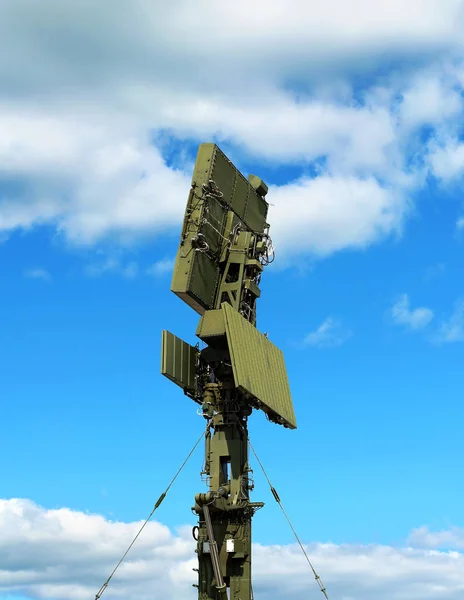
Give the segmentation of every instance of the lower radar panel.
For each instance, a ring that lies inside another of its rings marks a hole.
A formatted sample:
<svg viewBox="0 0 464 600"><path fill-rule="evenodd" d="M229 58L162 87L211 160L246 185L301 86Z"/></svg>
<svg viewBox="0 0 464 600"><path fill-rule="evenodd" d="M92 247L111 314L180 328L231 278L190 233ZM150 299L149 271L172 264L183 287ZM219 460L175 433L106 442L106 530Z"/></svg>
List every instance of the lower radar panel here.
<svg viewBox="0 0 464 600"><path fill-rule="evenodd" d="M196 386L196 362L198 354L198 350L168 331L163 329L162 334L161 363L161 373L184 390L186 392L194 393Z"/></svg>
<svg viewBox="0 0 464 600"><path fill-rule="evenodd" d="M293 405L283 353L251 324L228 304L222 304L221 308L224 312L227 341L231 358L235 384L239 389L257 403L258 407L266 413L270 420L292 429L297 427Z"/></svg>
<svg viewBox="0 0 464 600"><path fill-rule="evenodd" d="M297 429L296 420L283 353L266 336L262 334L238 312L227 303L223 303L220 309L204 312L197 331L198 337L207 343L214 345L220 337L227 346L232 366L235 387L241 391L249 400L250 404L266 413L270 420L291 429ZM161 373L178 385L187 393L193 393L196 388L195 371L199 354L199 350L167 331L162 331L162 350Z"/></svg>

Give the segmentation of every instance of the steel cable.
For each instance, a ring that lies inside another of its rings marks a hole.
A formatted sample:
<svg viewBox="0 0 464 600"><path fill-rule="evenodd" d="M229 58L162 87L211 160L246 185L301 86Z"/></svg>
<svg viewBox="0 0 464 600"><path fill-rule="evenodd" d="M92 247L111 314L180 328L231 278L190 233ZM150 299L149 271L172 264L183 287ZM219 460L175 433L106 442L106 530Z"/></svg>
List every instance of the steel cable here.
<svg viewBox="0 0 464 600"><path fill-rule="evenodd" d="M272 485L270 480L254 448L248 436L248 441L250 446L261 469L269 485L271 491L276 501L279 505L305 557L320 588L320 590L324 595L327 600L328 600L328 596L324 585L321 579L315 570L300 539L297 534L283 506L279 496L276 490Z"/></svg>
<svg viewBox="0 0 464 600"><path fill-rule="evenodd" d="M117 564L108 578L97 593L94 600L99 600L108 586L110 581L140 535L147 524L150 520L154 513L164 500L169 490L195 450L205 435L205 432L203 432L193 447L172 479L164 492L160 495L151 512L143 524L127 549Z"/></svg>

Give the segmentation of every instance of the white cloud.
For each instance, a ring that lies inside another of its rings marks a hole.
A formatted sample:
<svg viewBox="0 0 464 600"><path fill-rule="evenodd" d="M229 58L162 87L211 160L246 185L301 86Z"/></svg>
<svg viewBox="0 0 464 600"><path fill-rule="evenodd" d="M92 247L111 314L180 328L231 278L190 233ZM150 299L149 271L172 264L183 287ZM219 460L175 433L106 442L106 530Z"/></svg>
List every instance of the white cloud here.
<svg viewBox="0 0 464 600"><path fill-rule="evenodd" d="M120 275L128 279L134 279L140 272L150 276L159 277L164 275L172 271L174 264L174 260L168 258L157 261L145 268L141 268L136 261L125 260L123 251L113 252L107 256L107 252L99 251L98 254L101 255L101 259L90 263L85 267L84 272L88 277L99 277L108 273Z"/></svg>
<svg viewBox="0 0 464 600"><path fill-rule="evenodd" d="M437 334L437 341L444 343L451 342L459 342L464 341L464 300L460 300L455 305L454 310L449 319L442 323Z"/></svg>
<svg viewBox="0 0 464 600"><path fill-rule="evenodd" d="M36 197L30 195L6 197L0 205L0 231L19 227L26 228L47 222L52 223L74 243L92 243L112 233L128 238L135 234L143 236L181 220L189 186L189 178L181 172L167 168L158 150L150 144L148 134L134 131L130 137L125 137L126 131L112 131L109 124L82 120L78 116L68 119L50 117L40 114L19 114L12 120L10 112L5 117L4 127L5 135L3 152L0 146L0 159L4 160L0 170L19 177L36 176L40 183ZM9 146L15 146L17 155L12 158Z"/></svg>
<svg viewBox="0 0 464 600"><path fill-rule="evenodd" d="M1 62L4 77L22 91L26 86L28 94L42 88L44 80L47 84L66 83L99 93L103 89L117 92L114 103L136 98L146 107L154 97L168 100L173 87L182 89L188 100L199 100L192 95L207 86L207 92L200 99L216 97L225 90L235 98L242 98L245 83L253 101L266 102L265 94L257 95L260 89L269 92L269 87L296 78L311 84L313 94L316 74L337 82L337 73L345 74L353 70L368 70L401 54L402 59L424 57L426 62L447 50L454 51L462 45L463 14L461 0L428 0L426 7L423 0L409 0L407 11L399 0L374 6L365 0L357 0L348 7L336 0L330 0L322 5L292 0L284 6L276 0L255 2L251 8L245 0L229 5L208 0L197 3L194 10L186 0L178 0L167 8L147 0L130 3L104 0L97 7L89 0L70 5L66 14L56 11L57 0L45 0L40 8L31 0L19 4L13 0L2 3L3 40L17 51ZM61 31L46 31L37 18L48 13L46 22L59 24ZM35 59L34 77L24 78L17 68L31 63ZM208 36L186 36L184 32L196 29L209 28ZM28 25L24 32L14 30L18 16ZM211 67L222 66L214 72L214 86L211 86ZM23 44L20 35L28 36L30 45ZM65 69L71 61L75 67L70 73ZM91 13L95 18L90 22L86 19ZM259 19L260 27L255 26L255 18Z"/></svg>
<svg viewBox="0 0 464 600"><path fill-rule="evenodd" d="M97 262L87 265L85 269L85 274L90 277L99 277L106 273L115 273L121 275L126 278L131 279L135 278L139 271L138 265L134 260L123 264L119 258L112 257L108 257L100 262Z"/></svg>
<svg viewBox="0 0 464 600"><path fill-rule="evenodd" d="M271 202L276 205L271 226L276 245L287 253L309 252L324 255L346 247L362 248L400 230L410 205L409 196L423 184L425 153L410 129L428 123L444 128L447 137L454 140L461 115L462 67L450 59L461 51L464 28L461 0L437 0L376 3L358 0L348 8L338 0L317 4L293 0L285 5L272 0L245 7L244 0L231 4L203 0L193 8L186 0L178 0L167 7L145 0L129 3L118 0L69 2L63 12L58 1L6 0L0 5L0 131L0 234L50 223L71 243L92 244L111 236L126 242L179 225L188 192L191 165L180 159L177 170L168 166L161 155L169 135L203 141L214 138L230 147L233 159L275 164L294 163L307 170L319 163L319 176L313 181L305 175L290 184L272 188ZM430 147L431 168L440 178L459 173L459 156L441 156ZM375 71L400 59L404 67L388 77L376 78ZM365 76L366 89L353 91L352 76ZM293 243L295 236L304 241L301 247ZM411 169L410 151L417 156ZM1 184L20 182L19 188Z"/></svg>
<svg viewBox="0 0 464 600"><path fill-rule="evenodd" d="M423 526L412 531L408 539L408 543L415 547L422 548L439 549L437 548L454 549L464 549L464 529L460 528L454 527L449 530L444 530L436 532L430 531L429 527Z"/></svg>
<svg viewBox="0 0 464 600"><path fill-rule="evenodd" d="M464 229L464 217L460 218L459 218L456 224L457 228L460 229Z"/></svg>
<svg viewBox="0 0 464 600"><path fill-rule="evenodd" d="M93 596L104 582L140 527L142 523L113 523L100 516L86 514L65 509L55 510L46 510L27 500L2 500L0 504L0 520L2 535L0 550L2 569L0 573L0 592L5 593L23 592L32 597L56 599L79 599ZM130 556L114 580L112 594L117 597L129 594L131 598L148 598L150 593L149 585L157 584L157 592L167 598L180 598L188 589L193 556L190 531L183 527L175 536L164 526L156 522L148 524Z"/></svg>
<svg viewBox="0 0 464 600"><path fill-rule="evenodd" d="M304 344L319 347L334 347L339 346L346 342L352 334L350 330L346 328L338 321L329 316L316 330L307 334L304 340Z"/></svg>
<svg viewBox="0 0 464 600"><path fill-rule="evenodd" d="M435 141L430 144L430 149L429 160L432 171L434 175L445 181L449 181L458 178L464 174L464 143L460 143L455 139L446 139L440 143Z"/></svg>
<svg viewBox="0 0 464 600"><path fill-rule="evenodd" d="M0 75L17 94L59 82L62 94L67 85L83 84L96 89L126 80L134 87L142 81L160 81L164 86L179 83L178 76L214 92L226 85L232 90L247 80L252 89L258 88L270 76L281 78L307 72L310 77L328 70L332 74L351 65L370 67L384 60L388 62L399 56L414 59L432 56L462 47L463 10L461 0L410 0L407 5L398 0L373 5L366 0L355 0L349 6L336 0L320 3L291 0L283 4L277 0L258 0L251 5L245 0L229 4L206 0L200 0L194 6L186 0L176 0L167 7L147 0L127 3L120 0L102 0L97 6L89 0L69 4L66 12L59 12L60 0L44 0L39 8L33 0L4 0L0 8L1 37L12 51L9 57L1 58ZM34 60L35 65L26 81L17 68ZM71 61L76 69L69 73L67 67ZM209 65L222 68L211 72ZM207 30L209 35L197 34Z"/></svg>
<svg viewBox="0 0 464 600"><path fill-rule="evenodd" d="M24 273L25 277L33 279L39 279L44 281L49 282L52 280L51 274L46 270L42 268L34 268L30 269L27 269Z"/></svg>
<svg viewBox="0 0 464 600"><path fill-rule="evenodd" d="M282 248L289 253L298 253L305 250L320 255L328 254L343 248L362 248L394 231L399 231L407 208L407 202L399 192L382 188L374 178L365 179L353 177L331 177L322 175L313 179L306 179L278 188L271 188L269 194L274 206L270 210L271 231L278 251Z"/></svg>
<svg viewBox="0 0 464 600"><path fill-rule="evenodd" d="M0 500L0 523L2 534L0 541L0 595L20 593L29 597L44 600L80 600L93 597L110 573L140 527L141 523L124 523L107 521L104 517L65 509L48 510L28 500ZM424 527L410 534L424 549L400 548L378 545L342 545L313 543L305 546L327 589L329 598L367 600L435 600L439 597L448 600L461 600L463 591L462 574L464 566L464 555L458 552L441 552L431 548L442 545L447 532L440 532L435 539ZM170 600L194 600L197 594L194 588L196 560L190 526L181 527L175 534L158 522L150 522L111 582L104 596L109 599L129 597L133 600L148 600L156 589L156 595ZM254 593L263 600L295 599L311 593L315 597L320 593L300 549L295 545L283 546L254 544Z"/></svg>
<svg viewBox="0 0 464 600"><path fill-rule="evenodd" d="M391 309L391 316L395 324L403 325L413 330L419 330L425 328L432 320L434 316L434 312L430 309L425 307L421 307L414 309L410 309L410 301L407 294L403 294Z"/></svg>
<svg viewBox="0 0 464 600"><path fill-rule="evenodd" d="M159 260L155 262L146 269L146 273L153 276L158 277L166 274L172 272L175 263L174 259L165 258L165 259Z"/></svg>
<svg viewBox="0 0 464 600"><path fill-rule="evenodd" d="M14 118L9 135L16 136L17 157L13 160L5 148L3 155L3 169L18 176L40 176L39 196L31 201L31 196L6 198L0 206L0 230L8 231L17 227L27 228L44 223L52 223L74 243L92 243L112 234L117 234L123 241L150 234L180 223L189 188L190 175L167 168L157 149L153 148L144 134L126 139L100 125L83 123L81 128L76 124L36 115L27 115L22 127L16 127ZM273 106L266 115L265 109L245 110L228 121L226 112L223 121L243 129L243 135L236 136L239 143L254 130L251 124L259 128L259 118L275 123L264 146L293 159L299 156L309 161L326 152L330 157L329 168L344 175L325 174L315 179L303 178L291 184L272 188L272 203L277 207L271 216L276 243L288 253L292 252L292 242L299 234L303 234L304 244L299 248L319 254L326 254L345 247L363 247L399 229L408 208L404 190L394 183L388 187L383 186L372 176L356 175L368 169L381 171L387 161L380 144L368 139L354 139L350 131L368 132L375 136L375 118L369 123L369 117L353 112L354 121L350 126L350 118L343 115L345 109L329 110L324 126L314 107L307 110L315 115L296 114L303 109L293 108L287 99L289 121L284 126L285 107ZM286 149L277 142L285 137L284 130L293 127L298 135ZM42 128L56 131L57 141L61 128L62 142L50 147ZM337 137L345 138L351 150L345 154ZM281 128L272 115L282 111ZM179 114L193 115L186 105ZM312 138L311 131L322 127L320 132ZM251 134L248 146L253 149L254 138ZM30 143L29 135L33 135L36 146Z"/></svg>
<svg viewBox="0 0 464 600"><path fill-rule="evenodd" d="M444 79L442 71L436 75L432 71L419 74L417 78L413 81L408 89L403 93L403 101L401 105L401 116L406 126L441 124L449 118L457 117L463 111L463 99L459 90L453 85L453 81L448 82Z"/></svg>

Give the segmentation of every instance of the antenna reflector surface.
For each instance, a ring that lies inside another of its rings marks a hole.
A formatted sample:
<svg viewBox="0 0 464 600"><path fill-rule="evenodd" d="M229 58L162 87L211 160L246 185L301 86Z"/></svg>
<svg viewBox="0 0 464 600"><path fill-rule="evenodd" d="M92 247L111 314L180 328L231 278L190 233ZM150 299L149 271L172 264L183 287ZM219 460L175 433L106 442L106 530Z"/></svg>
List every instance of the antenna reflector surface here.
<svg viewBox="0 0 464 600"><path fill-rule="evenodd" d="M212 143L203 143L199 147L192 178L192 185L187 203L180 243L174 268L171 290L190 306L199 313L216 308L217 295L224 265L220 262L223 251L229 243L234 227L239 225L242 229L262 234L267 226L266 220L269 206L264 197L267 187L258 177L252 176L249 182L218 147Z"/></svg>
<svg viewBox="0 0 464 600"><path fill-rule="evenodd" d="M236 387L241 391L256 401L261 409L267 414L270 420L281 424L294 430L297 426L284 358L282 351L277 347L238 312L227 303L223 303L221 307L224 312L227 340L229 348Z"/></svg>
<svg viewBox="0 0 464 600"><path fill-rule="evenodd" d="M198 352L197 348L190 345L167 330L162 330L162 337L161 360L161 373L185 391L194 392L196 388L196 363Z"/></svg>

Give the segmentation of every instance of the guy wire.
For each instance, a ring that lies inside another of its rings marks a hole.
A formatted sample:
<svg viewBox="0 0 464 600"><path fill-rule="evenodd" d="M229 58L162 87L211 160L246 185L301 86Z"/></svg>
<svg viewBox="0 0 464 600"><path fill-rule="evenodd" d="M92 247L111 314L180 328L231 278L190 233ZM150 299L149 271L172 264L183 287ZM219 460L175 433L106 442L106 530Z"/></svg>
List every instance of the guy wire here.
<svg viewBox="0 0 464 600"><path fill-rule="evenodd" d="M131 543L117 564L108 578L97 593L94 600L99 600L109 584L113 576L129 552L143 530L157 509L161 504L165 498L169 490L203 438L206 432L203 432L195 444L170 482L166 489L161 495L155 504L151 512L141 527ZM209 421L207 426L209 426Z"/></svg>
<svg viewBox="0 0 464 600"><path fill-rule="evenodd" d="M321 579L315 570L305 550L303 545L294 528L283 506L279 496L276 490L272 485L270 480L254 448L248 436L248 442L259 465L269 485L271 491L276 501L279 505L294 535L308 563L319 586L321 591L324 595L327 600L328 600L328 596L324 585Z"/></svg>

